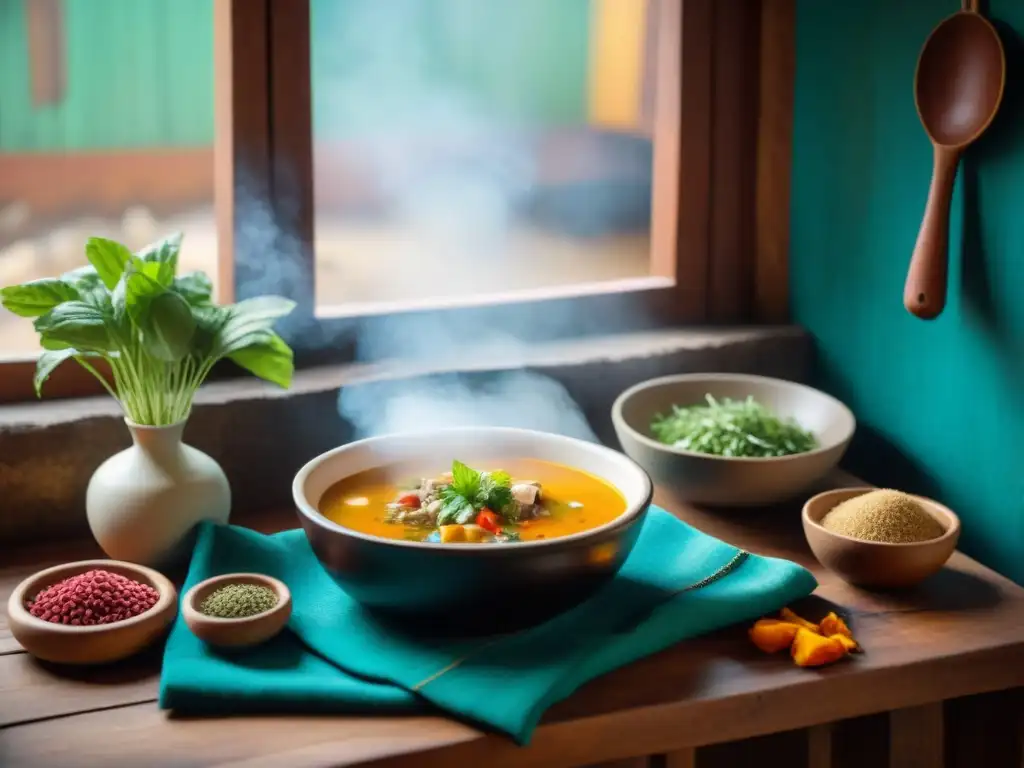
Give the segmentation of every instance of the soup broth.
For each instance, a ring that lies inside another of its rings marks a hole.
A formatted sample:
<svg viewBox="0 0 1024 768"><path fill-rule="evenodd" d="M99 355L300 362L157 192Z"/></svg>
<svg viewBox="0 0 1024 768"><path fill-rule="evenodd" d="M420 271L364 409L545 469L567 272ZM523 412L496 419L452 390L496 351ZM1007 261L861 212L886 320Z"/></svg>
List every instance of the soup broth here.
<svg viewBox="0 0 1024 768"><path fill-rule="evenodd" d="M385 538L429 542L462 543L531 541L561 537L601 526L620 516L626 510L626 499L613 486L590 474L562 465L531 459L517 459L499 462L456 463L450 468L385 467L359 473L330 486L318 503L321 514L340 525L359 532Z"/></svg>

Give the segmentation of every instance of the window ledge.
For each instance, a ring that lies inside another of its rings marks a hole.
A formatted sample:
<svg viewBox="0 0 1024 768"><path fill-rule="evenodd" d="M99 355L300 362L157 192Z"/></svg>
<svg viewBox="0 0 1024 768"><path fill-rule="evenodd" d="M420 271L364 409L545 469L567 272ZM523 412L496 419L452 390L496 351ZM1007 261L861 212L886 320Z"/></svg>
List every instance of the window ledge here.
<svg viewBox="0 0 1024 768"><path fill-rule="evenodd" d="M285 391L251 378L213 382L200 390L185 436L188 442L221 462L233 486L235 519L255 510L289 505L291 477L307 459L353 438L357 429L338 413L338 390L357 387L372 394L366 404L387 403L398 385L406 390L432 378L461 374L467 382L505 371L525 369L555 379L578 404L596 436L615 445L609 414L610 404L623 389L647 378L690 371L738 371L804 381L809 369L812 348L808 335L796 326L726 329L668 329L538 344L516 350L515 356L476 349L460 358L420 365L386 363L327 366L297 372L292 388ZM109 396L0 405L0 496L11 513L0 517L0 544L82 535L86 528L83 499L90 476L104 459L131 444L118 408Z"/></svg>

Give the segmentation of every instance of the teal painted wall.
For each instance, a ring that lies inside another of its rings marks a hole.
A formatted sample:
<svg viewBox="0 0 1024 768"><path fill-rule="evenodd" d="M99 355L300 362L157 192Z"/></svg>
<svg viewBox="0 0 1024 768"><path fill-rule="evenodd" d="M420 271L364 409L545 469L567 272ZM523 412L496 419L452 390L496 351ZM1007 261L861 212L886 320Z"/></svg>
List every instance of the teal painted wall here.
<svg viewBox="0 0 1024 768"><path fill-rule="evenodd" d="M73 151L124 148L210 145L213 135L213 0L64 0L67 82L64 100L56 105L37 108L32 104L23 0L0 0L0 151Z"/></svg>
<svg viewBox="0 0 1024 768"><path fill-rule="evenodd" d="M963 549L1019 582L1024 583L1024 299L1024 73L1021 36L1024 32L1024 2L995 0L990 5L1008 52L1008 86L1001 113L981 142L968 154L959 176L953 205L949 301L943 316L930 323L913 318L902 307L903 284L922 213L931 169L931 150L914 109L913 80L917 55L931 28L958 6L945 0L799 0L791 232L791 283L793 315L817 337L819 384L853 407L862 425L847 464L874 482L932 495L949 504L963 516Z"/></svg>
<svg viewBox="0 0 1024 768"><path fill-rule="evenodd" d="M312 9L315 134L320 138L341 138L426 119L465 123L461 113L536 126L586 121L590 0L426 0L313 0ZM23 0L0 0L0 152L100 150L104 149L209 145L213 139L213 0L65 0L65 36L68 80L64 101L37 109L32 103ZM441 109L453 113L428 115Z"/></svg>

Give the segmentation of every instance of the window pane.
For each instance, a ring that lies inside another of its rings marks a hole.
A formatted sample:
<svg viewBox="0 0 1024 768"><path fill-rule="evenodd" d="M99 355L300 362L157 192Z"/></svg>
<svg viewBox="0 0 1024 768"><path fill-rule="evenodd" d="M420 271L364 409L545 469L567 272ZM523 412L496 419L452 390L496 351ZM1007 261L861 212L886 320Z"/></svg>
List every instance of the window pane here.
<svg viewBox="0 0 1024 768"><path fill-rule="evenodd" d="M654 35L647 0L311 0L317 303L323 309L359 311L374 303L401 304L650 276Z"/></svg>
<svg viewBox="0 0 1024 768"><path fill-rule="evenodd" d="M217 250L213 209L213 0L0 0L0 286L60 274L85 264L84 244L93 235L116 238L135 250L174 230L185 234L179 270L203 269L215 280ZM25 355L39 350L31 322L0 310L0 355Z"/></svg>

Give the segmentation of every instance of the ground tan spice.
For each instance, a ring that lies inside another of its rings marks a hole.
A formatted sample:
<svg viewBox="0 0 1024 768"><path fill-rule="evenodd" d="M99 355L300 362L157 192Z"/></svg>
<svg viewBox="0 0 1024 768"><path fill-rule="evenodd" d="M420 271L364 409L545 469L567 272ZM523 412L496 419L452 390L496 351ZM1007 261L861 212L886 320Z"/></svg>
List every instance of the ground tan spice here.
<svg viewBox="0 0 1024 768"><path fill-rule="evenodd" d="M908 495L894 490L884 489L869 492L841 503L827 513L821 521L823 527L833 532L864 540L889 543L912 543L938 538L944 534L945 528L915 500Z"/></svg>

